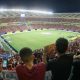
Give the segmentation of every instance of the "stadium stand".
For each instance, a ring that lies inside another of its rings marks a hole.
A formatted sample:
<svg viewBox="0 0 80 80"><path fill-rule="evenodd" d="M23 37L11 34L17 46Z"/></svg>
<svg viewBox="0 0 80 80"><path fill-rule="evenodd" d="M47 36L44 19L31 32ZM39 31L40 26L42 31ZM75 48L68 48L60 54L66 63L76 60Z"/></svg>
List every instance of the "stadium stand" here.
<svg viewBox="0 0 80 80"><path fill-rule="evenodd" d="M77 21L77 20L73 19L71 20L71 19L67 19L67 20L66 19L57 18L55 19L55 18L52 18L52 19L50 18L49 20L47 17L45 20L44 18L40 19L39 18L38 19L33 18L33 19L31 18L29 21L30 21L30 24L28 25L28 24L26 26L23 25L23 26L22 25L17 25L17 24L13 25L14 23L9 23L9 24L3 26L0 26L0 33L4 33L4 32L11 32L11 31L13 32L19 30L21 31L22 30L28 29L30 25L31 26L31 29L39 29L39 28L55 28L55 29L62 29L62 30L65 29L65 30L71 30L72 31L80 32L79 22L80 22L80 20ZM14 22L14 19L12 19L12 22ZM49 22L47 23L47 22ZM26 21L26 20L25 20ZM30 20L31 20L31 21ZM6 23L7 23L7 22Z"/></svg>

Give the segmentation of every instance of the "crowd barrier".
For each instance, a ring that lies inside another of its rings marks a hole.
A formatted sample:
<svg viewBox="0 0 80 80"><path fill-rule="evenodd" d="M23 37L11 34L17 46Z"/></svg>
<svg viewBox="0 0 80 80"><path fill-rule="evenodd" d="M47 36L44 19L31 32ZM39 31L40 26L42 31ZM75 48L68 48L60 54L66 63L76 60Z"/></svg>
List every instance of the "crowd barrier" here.
<svg viewBox="0 0 80 80"><path fill-rule="evenodd" d="M17 71L13 71L3 70L0 74L0 80L3 80L1 79L6 80L18 80L18 78L16 72Z"/></svg>

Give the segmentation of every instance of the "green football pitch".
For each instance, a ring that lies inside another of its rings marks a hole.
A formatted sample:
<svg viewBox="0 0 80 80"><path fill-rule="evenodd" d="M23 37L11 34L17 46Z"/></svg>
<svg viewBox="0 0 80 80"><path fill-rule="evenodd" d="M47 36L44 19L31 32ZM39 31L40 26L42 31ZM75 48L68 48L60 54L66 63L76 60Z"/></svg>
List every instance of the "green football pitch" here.
<svg viewBox="0 0 80 80"><path fill-rule="evenodd" d="M47 45L54 43L55 43L55 42L59 37L63 37L68 39L69 40L73 39L74 38L79 35L80 35L80 33L76 32L73 32L61 30L49 30L45 29L43 30L34 30L21 32L11 33L13 34L9 33L5 34L7 35L3 35L4 39L6 39L10 45L16 49L18 52L21 48L25 47L29 47L33 49L31 50L33 50L37 49L42 48Z"/></svg>

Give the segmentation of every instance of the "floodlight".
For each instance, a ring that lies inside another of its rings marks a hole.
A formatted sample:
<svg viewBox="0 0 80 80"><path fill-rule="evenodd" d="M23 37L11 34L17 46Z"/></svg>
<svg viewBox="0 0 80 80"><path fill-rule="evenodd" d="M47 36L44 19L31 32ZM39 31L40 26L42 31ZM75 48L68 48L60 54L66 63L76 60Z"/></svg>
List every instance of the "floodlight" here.
<svg viewBox="0 0 80 80"><path fill-rule="evenodd" d="M29 12L36 13L47 14L53 14L53 12L42 11L36 10L29 10Z"/></svg>
<svg viewBox="0 0 80 80"><path fill-rule="evenodd" d="M54 12L42 11L36 10L32 10L20 9L4 9L2 8L1 7L0 12L10 11L15 12L29 12L34 13L47 14L52 15L53 13Z"/></svg>
<svg viewBox="0 0 80 80"><path fill-rule="evenodd" d="M25 17L25 14L22 14L19 16L24 17Z"/></svg>
<svg viewBox="0 0 80 80"><path fill-rule="evenodd" d="M11 9L11 11L18 12L26 12L26 10L24 9Z"/></svg>
<svg viewBox="0 0 80 80"><path fill-rule="evenodd" d="M7 9L5 9L1 8L0 11L1 12L7 11Z"/></svg>

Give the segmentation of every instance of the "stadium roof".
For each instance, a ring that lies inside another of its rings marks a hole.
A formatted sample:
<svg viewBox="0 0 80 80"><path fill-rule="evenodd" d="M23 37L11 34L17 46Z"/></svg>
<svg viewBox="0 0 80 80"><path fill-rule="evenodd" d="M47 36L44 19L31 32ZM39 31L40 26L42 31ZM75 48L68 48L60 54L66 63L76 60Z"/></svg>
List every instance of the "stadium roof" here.
<svg viewBox="0 0 80 80"><path fill-rule="evenodd" d="M34 10L21 9L6 9L0 8L0 18L15 17L22 17L19 15L24 14L25 14L25 18L27 16L31 16L36 15L34 16L43 15L53 15L53 12L47 11Z"/></svg>
<svg viewBox="0 0 80 80"><path fill-rule="evenodd" d="M54 18L52 17L65 18L75 18L76 20L76 18L79 19L80 19L80 13L55 13L48 11L44 11L34 10L20 9L6 9L0 8L0 18L10 18L21 17L21 14L25 15L25 17L49 17Z"/></svg>

